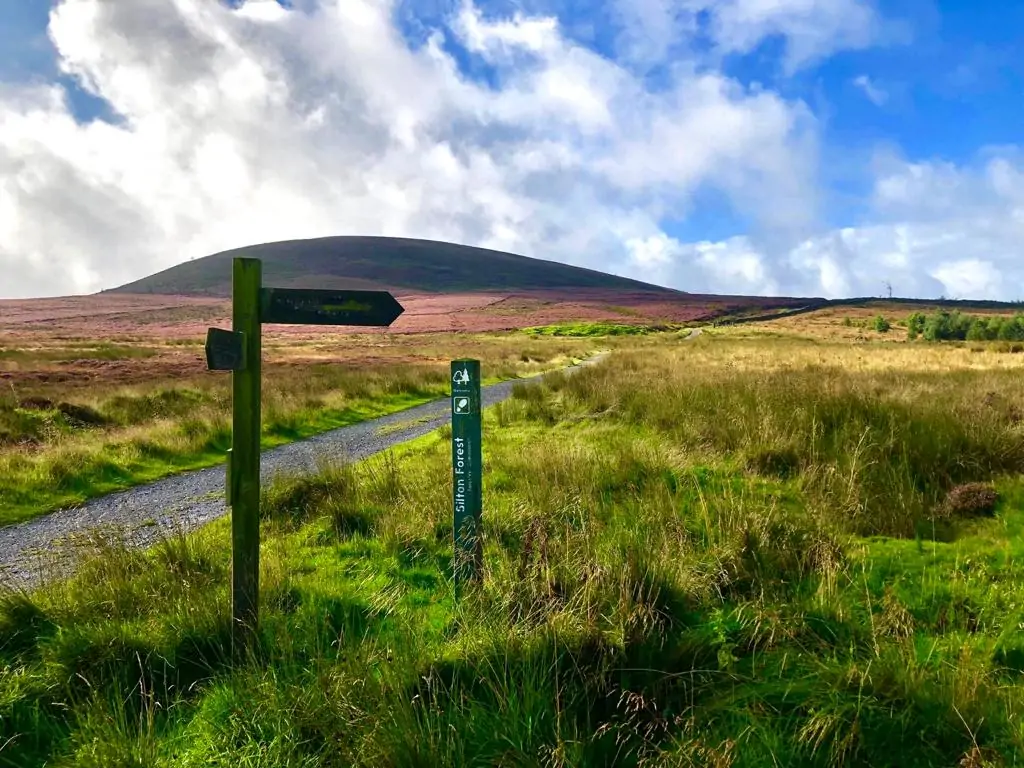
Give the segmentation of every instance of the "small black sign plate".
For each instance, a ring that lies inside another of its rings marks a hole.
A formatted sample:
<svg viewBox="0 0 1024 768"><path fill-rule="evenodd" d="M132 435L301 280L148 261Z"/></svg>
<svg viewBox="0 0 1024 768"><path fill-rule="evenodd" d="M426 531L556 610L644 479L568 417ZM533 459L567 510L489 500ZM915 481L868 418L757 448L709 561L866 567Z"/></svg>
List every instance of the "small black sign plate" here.
<svg viewBox="0 0 1024 768"><path fill-rule="evenodd" d="M233 371L243 370L244 366L244 356L243 333L216 328L209 328L205 347L208 370Z"/></svg>

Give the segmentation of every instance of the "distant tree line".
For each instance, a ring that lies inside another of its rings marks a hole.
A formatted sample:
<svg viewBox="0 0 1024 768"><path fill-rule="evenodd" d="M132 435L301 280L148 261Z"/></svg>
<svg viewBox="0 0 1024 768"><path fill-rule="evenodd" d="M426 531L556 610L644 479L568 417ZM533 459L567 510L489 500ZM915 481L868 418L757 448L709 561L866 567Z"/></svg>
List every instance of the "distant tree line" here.
<svg viewBox="0 0 1024 768"><path fill-rule="evenodd" d="M928 341L945 341L949 340L976 341L1002 340L1007 341L1024 341L1024 314L981 317L962 314L958 311L940 311L930 314L915 312L907 318L906 324L909 338L914 339L921 337Z"/></svg>

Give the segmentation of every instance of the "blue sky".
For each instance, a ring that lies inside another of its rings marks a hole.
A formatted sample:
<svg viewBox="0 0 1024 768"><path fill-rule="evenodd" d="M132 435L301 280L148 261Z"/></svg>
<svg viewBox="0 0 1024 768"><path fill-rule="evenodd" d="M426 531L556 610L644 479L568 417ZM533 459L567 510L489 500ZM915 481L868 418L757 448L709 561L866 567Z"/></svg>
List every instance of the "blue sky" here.
<svg viewBox="0 0 1024 768"><path fill-rule="evenodd" d="M49 0L3 0L0 6L0 82L17 83L29 83L48 82L58 83L65 89L75 115L84 122L96 118L115 119L107 104L81 87L75 78L61 74L57 52L47 34L50 11L54 4Z"/></svg>
<svg viewBox="0 0 1024 768"><path fill-rule="evenodd" d="M939 156L955 162L969 161L981 146L1019 143L1024 131L1024 5L995 0L918 0L876 4L893 25L891 44L867 49L841 52L793 77L780 72L779 39L766 40L753 53L729 56L723 70L747 85L757 82L814 105L827 120L829 149L841 157L850 153L869 154L878 142L894 144L911 160ZM51 0L3 0L0 33L0 79L14 81L53 79L65 86L80 120L111 116L105 104L77 86L74 78L59 76L56 51L47 36ZM568 28L596 25L592 34L574 36L610 58L615 58L614 30L605 13L595 13L591 2L501 2L479 3L484 13L498 17L523 10L543 13L557 10ZM396 9L402 31L412 46L422 44L425 35L455 9L454 2L407 0ZM449 40L449 50L458 56L466 74L487 81L489 68L467 55L457 41ZM853 81L863 75L888 96L884 105L875 105Z"/></svg>
<svg viewBox="0 0 1024 768"><path fill-rule="evenodd" d="M0 7L0 122L21 127L0 129L0 169L50 168L53 188L10 172L0 214L7 211L9 233L0 258L17 276L0 296L98 289L212 250L276 237L365 232L454 239L592 266L697 291L807 294L874 293L883 271L909 294L1009 296L1006 284L1022 260L1013 245L1024 200L1020 147L1024 122L1024 4L1007 2L822 0L607 0L510 0L294 1L278 14L272 0L238 0L214 12L191 0L173 8L144 0L97 13L99 0L2 0ZM315 209L275 226L229 202L238 191L217 188L216 151L185 158L167 125L190 137L193 146L226 146L252 204ZM237 66L283 86L281 101L234 103L227 76ZM62 217L63 237L38 235L42 215L61 216L59 198L71 177L89 203ZM119 143L152 160L163 181L139 182L116 148ZM248 147L244 124L273 125L276 156ZM193 92L216 93L234 105L217 110L218 124L203 123ZM319 153L359 144L360 167L327 168ZM229 208L231 224L201 221L189 194ZM163 41L184 52L180 62L146 56ZM429 205L445 190L459 190L458 210ZM325 175L295 184L295 167L321 166ZM297 118L306 107L321 114L311 134ZM61 147L27 141L33 131L60 137ZM139 258L127 256L138 239L156 242ZM372 27L386 43L372 47L358 37ZM62 93L64 102L38 109L44 93ZM339 106L339 94L353 94L361 112ZM56 286L51 267L74 263ZM119 142L93 128L102 123L119 131ZM322 188L320 199L300 200L301 190ZM161 107L146 94L170 93ZM547 89L532 105L529 89ZM439 182L434 160L450 174ZM434 92L440 106L416 96Z"/></svg>

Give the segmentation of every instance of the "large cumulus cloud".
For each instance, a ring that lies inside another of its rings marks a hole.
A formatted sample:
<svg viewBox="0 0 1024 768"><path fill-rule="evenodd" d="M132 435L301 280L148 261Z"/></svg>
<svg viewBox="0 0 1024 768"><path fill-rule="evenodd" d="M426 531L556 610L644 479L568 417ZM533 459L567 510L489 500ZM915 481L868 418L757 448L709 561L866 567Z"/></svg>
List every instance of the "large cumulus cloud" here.
<svg viewBox="0 0 1024 768"><path fill-rule="evenodd" d="M673 24L654 49L675 51L661 78L646 78L643 63L644 18L624 17L618 56L603 56L568 34L556 12L490 13L468 2L447 9L415 45L400 34L396 10L388 0L308 0L287 11L272 0L250 0L239 8L203 0L63 0L51 15L50 32L62 70L108 104L113 118L78 122L58 84L0 84L0 296L93 292L217 250L268 240L336 234L378 234L446 239L590 266L698 291L835 294L875 292L883 264L905 292L1006 294L1007 244L1021 236L1021 164L1008 150L971 169L892 162L879 169L873 220L834 233L815 231L818 209L818 124L807 104L726 77L714 56L750 50L764 37L781 34L788 42L786 68L797 68L840 47L866 45L877 23L873 12L857 0L729 0L683 4L641 3ZM669 235L666 222L686 220L701 189L717 189L753 228L723 242L681 243ZM697 13L710 18L711 52L697 54L685 46ZM940 211L922 173L948 186L949 203Z"/></svg>

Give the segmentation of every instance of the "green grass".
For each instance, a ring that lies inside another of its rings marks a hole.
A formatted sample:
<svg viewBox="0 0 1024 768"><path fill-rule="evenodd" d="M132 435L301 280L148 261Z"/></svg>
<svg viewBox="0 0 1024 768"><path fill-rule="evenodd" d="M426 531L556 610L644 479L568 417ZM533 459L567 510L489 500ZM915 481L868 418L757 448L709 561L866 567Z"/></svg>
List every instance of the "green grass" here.
<svg viewBox="0 0 1024 768"><path fill-rule="evenodd" d="M607 322L581 322L559 324L527 328L522 331L532 336L545 336L583 338L617 336L640 336L667 331L678 330L683 326L670 325L620 324Z"/></svg>
<svg viewBox="0 0 1024 768"><path fill-rule="evenodd" d="M6 348L0 346L0 362L33 363L41 361L56 362L87 360L121 360L154 357L158 351L148 347L102 342L97 343L81 343L69 344L62 348L44 349Z"/></svg>
<svg viewBox="0 0 1024 768"><path fill-rule="evenodd" d="M307 477L281 478L263 494L262 625L253 658L232 668L226 655L229 564L226 521L142 554L107 544L74 580L4 599L0 611L0 766L156 766L1011 766L1024 759L1024 631L1024 498L1019 427L972 392L990 391L1007 400L1020 399L1019 378L992 371L905 375L793 365L786 376L729 366L756 342L717 340L616 355L610 362L530 388L485 414L485 583L456 597L451 586L450 448L440 432L353 467L329 467ZM993 482L1000 498L992 517L937 517L936 504L946 489L965 481Z"/></svg>
<svg viewBox="0 0 1024 768"><path fill-rule="evenodd" d="M154 481L174 473L213 466L223 462L231 443L230 422L225 418L209 422L190 420L168 427L162 432L151 431L145 440L103 441L87 451L59 453L49 461L28 466L12 460L11 466L24 471L0 476L0 497L5 502L0 511L0 525L15 524L52 510L79 503L95 497ZM431 401L445 393L439 391L422 394L399 393L355 402L342 409L319 409L305 413L293 413L264 425L260 448L264 450L335 429L404 410Z"/></svg>

